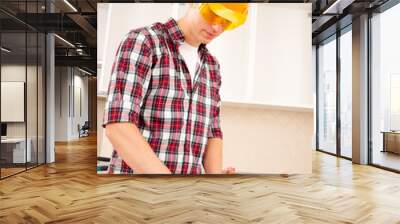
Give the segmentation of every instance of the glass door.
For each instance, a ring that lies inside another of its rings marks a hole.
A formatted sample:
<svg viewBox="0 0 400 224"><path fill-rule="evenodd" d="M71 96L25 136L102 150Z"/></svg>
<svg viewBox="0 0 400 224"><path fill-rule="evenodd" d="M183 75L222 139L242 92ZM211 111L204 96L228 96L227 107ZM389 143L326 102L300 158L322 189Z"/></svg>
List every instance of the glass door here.
<svg viewBox="0 0 400 224"><path fill-rule="evenodd" d="M340 155L348 158L352 158L352 34L351 25L342 31L340 38L340 123L341 121L340 128Z"/></svg>
<svg viewBox="0 0 400 224"><path fill-rule="evenodd" d="M336 85L336 36L333 36L318 46L318 56L318 128L318 149L329 153L336 154Z"/></svg>

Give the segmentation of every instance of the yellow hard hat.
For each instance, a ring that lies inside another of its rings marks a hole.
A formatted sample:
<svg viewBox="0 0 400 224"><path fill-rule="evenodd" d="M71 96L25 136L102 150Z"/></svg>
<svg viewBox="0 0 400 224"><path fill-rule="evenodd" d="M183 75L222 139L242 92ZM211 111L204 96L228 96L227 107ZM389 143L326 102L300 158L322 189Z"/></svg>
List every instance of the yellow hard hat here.
<svg viewBox="0 0 400 224"><path fill-rule="evenodd" d="M200 13L205 20L210 23L218 23L224 26L225 30L231 30L243 24L246 20L248 12L248 3L200 3Z"/></svg>

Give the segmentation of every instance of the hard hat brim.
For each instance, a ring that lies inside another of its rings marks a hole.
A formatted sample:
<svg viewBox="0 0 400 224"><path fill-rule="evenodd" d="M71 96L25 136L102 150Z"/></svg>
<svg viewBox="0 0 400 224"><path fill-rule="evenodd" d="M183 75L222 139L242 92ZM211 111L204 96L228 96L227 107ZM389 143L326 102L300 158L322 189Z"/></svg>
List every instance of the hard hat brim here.
<svg viewBox="0 0 400 224"><path fill-rule="evenodd" d="M210 9L217 15L231 22L231 24L225 29L229 30L233 29L243 24L246 20L247 16L246 14L242 14L238 12L236 12L225 7L220 3L212 3L214 4L209 4Z"/></svg>

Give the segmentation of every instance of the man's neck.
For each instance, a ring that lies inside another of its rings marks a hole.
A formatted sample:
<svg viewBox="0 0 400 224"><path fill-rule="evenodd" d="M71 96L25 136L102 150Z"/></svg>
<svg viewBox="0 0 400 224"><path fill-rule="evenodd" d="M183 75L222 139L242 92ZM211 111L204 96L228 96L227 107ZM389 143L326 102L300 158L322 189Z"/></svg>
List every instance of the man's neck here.
<svg viewBox="0 0 400 224"><path fill-rule="evenodd" d="M185 21L185 17L181 17L177 22L178 25L182 31L186 42L190 45L194 47L198 47L201 43L200 41L196 40L190 32L189 25L188 26L186 19Z"/></svg>

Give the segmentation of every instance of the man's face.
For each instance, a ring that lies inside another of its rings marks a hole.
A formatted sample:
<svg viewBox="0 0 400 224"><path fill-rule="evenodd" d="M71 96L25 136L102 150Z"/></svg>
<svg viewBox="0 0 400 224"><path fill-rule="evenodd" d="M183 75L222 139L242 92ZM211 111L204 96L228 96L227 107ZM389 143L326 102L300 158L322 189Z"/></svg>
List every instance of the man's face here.
<svg viewBox="0 0 400 224"><path fill-rule="evenodd" d="M223 33L225 28L228 24L226 20L222 18L217 18L217 21L214 21L211 23L205 20L201 15L198 7L196 3L195 6L193 6L191 14L191 18L193 26L191 26L191 33L202 43L207 44L217 37L222 33Z"/></svg>

